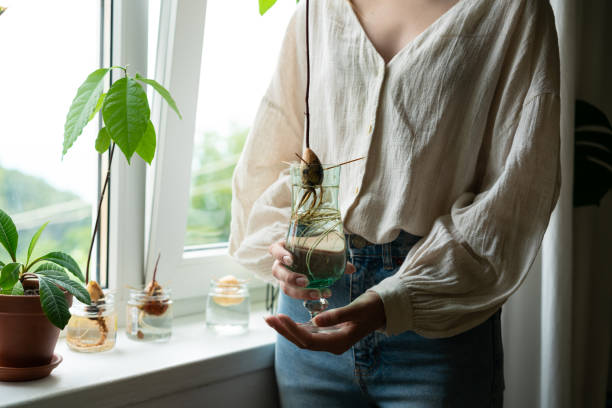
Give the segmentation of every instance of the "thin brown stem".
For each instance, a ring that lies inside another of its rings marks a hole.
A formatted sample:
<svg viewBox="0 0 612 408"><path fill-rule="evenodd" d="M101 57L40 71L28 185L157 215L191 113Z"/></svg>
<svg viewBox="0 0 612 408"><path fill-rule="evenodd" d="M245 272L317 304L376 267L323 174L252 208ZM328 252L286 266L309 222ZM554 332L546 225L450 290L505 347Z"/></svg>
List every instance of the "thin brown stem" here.
<svg viewBox="0 0 612 408"><path fill-rule="evenodd" d="M154 268L153 277L152 281L155 282L156 280L156 276L158 268L158 264L160 259L161 254L162 253L158 254L158 259L157 257L156 263Z"/></svg>
<svg viewBox="0 0 612 408"><path fill-rule="evenodd" d="M99 225L102 205L107 188L110 178L111 170L111 166L115 148L115 144L113 141L110 151L106 177L103 186L99 199L97 210L96 220L89 249L86 267L85 283L89 283L89 272L91 256Z"/></svg>
<svg viewBox="0 0 612 408"><path fill-rule="evenodd" d="M306 148L310 148L309 132L310 128L309 98L310 76L309 37L309 0L306 0L306 52L307 62L306 66L307 70L306 97L305 95L306 110L305 114L306 118Z"/></svg>

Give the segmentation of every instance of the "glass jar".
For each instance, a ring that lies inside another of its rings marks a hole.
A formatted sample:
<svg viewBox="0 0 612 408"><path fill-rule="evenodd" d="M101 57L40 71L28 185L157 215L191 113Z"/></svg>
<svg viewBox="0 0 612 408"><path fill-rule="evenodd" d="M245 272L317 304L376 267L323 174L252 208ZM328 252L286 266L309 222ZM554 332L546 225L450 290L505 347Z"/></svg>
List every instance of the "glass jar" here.
<svg viewBox="0 0 612 408"><path fill-rule="evenodd" d="M250 304L249 293L246 281L232 277L227 277L211 280L207 301L206 314L206 319L207 327L221 334L235 334L244 332L248 329L250 312Z"/></svg>
<svg viewBox="0 0 612 408"><path fill-rule="evenodd" d="M151 295L145 289L131 289L129 293L129 299L127 305L126 331L127 337L133 340L144 341L155 341L160 342L167 341L171 338L172 330L173 310L172 306L171 293L170 289L165 289L161 292Z"/></svg>
<svg viewBox="0 0 612 408"><path fill-rule="evenodd" d="M114 299L114 293L104 290L104 297L95 302L90 305L83 304L75 298L71 307L70 312L72 316L66 327L66 341L71 350L82 352L98 352L110 350L114 347L116 341L117 325L117 314L115 310Z"/></svg>

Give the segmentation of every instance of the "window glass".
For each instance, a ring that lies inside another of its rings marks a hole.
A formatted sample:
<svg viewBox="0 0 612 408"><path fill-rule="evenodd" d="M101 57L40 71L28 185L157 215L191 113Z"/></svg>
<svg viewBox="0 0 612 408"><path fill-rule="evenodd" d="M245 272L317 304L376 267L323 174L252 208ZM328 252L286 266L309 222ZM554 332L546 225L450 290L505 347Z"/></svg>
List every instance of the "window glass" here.
<svg viewBox="0 0 612 408"><path fill-rule="evenodd" d="M58 2L43 0L3 0L2 5L8 8L0 18L0 37L2 41L0 72L0 207L13 218L19 231L19 256L23 261L32 235L45 221L50 223L39 240L34 256L39 256L50 251L60 250L71 254L84 270L92 227L92 215L97 197L98 179L98 157L94 149L94 141L98 130L97 121L91 123L62 161L63 127L67 112L79 86L90 72L100 65L100 34L101 2L97 0L65 0ZM0 260L5 261L9 258L4 249L0 249ZM96 266L94 252L92 271Z"/></svg>
<svg viewBox="0 0 612 408"><path fill-rule="evenodd" d="M263 16L259 16L257 0L208 0L207 5L195 135L189 210L185 243L186 249L227 242L229 234L231 191L231 177L259 103L268 85L277 63L278 54L287 25L296 5L294 1L279 1Z"/></svg>

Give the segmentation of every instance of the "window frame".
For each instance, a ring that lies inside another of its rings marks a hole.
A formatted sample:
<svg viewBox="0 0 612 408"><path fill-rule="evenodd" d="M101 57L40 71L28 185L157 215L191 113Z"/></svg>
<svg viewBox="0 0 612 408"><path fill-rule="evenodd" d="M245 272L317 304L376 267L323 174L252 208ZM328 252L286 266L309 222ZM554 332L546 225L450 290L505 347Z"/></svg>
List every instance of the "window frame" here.
<svg viewBox="0 0 612 408"><path fill-rule="evenodd" d="M109 194L109 215L108 250L109 288L116 293L116 300L121 303L127 301L127 288L142 286L144 282L143 269L144 262L145 196L146 170L144 160L134 157L130 166L122 155L118 151L112 164ZM111 52L109 65L129 65L128 69L130 73L139 72L142 76L147 76L147 64L148 4L147 0L110 0L111 26ZM111 73L111 79L115 79L119 72L115 69Z"/></svg>
<svg viewBox="0 0 612 408"><path fill-rule="evenodd" d="M162 1L155 73L154 77L170 90L181 110L183 119L179 120L156 95L153 101L153 121L158 126L158 152L154 165L149 171L148 183L151 199L147 218L150 222L146 262L146 279L150 279L157 255L161 254L158 272L160 279L170 282L175 298L189 298L205 296L211 279L223 275L230 274L249 281L252 301L263 301L265 283L251 279L253 275L227 255L227 245L216 245L185 251L185 238L190 197L191 173L197 108L207 1L201 0L182 2L173 1Z"/></svg>

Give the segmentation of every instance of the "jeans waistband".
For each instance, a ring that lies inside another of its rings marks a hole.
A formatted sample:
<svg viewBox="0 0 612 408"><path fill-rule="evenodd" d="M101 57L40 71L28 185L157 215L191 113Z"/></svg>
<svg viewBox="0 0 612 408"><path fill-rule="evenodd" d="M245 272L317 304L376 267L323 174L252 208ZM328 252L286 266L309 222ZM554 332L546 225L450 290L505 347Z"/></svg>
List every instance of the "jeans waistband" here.
<svg viewBox="0 0 612 408"><path fill-rule="evenodd" d="M382 257L383 261L386 266L391 266L396 264L406 256L410 250L422 237L414 235L402 230L397 237L391 242L380 244L371 243L361 236L354 234L346 234L347 249L349 260L353 257ZM396 258L394 263L394 258Z"/></svg>

